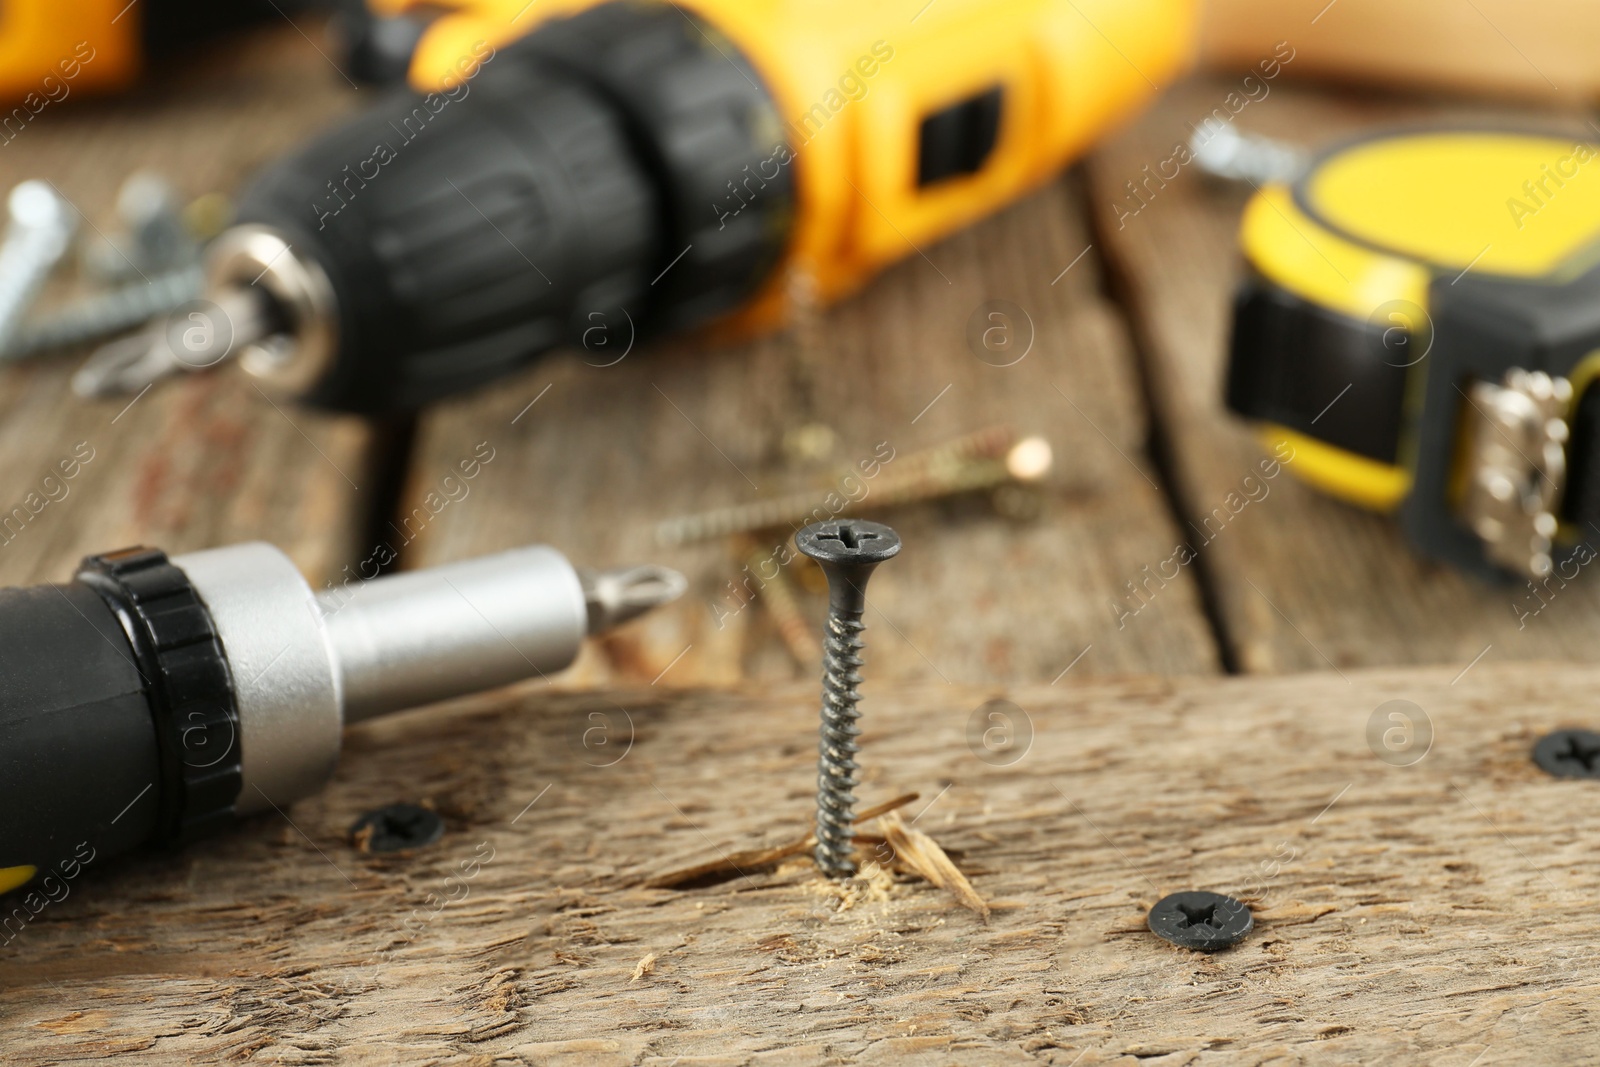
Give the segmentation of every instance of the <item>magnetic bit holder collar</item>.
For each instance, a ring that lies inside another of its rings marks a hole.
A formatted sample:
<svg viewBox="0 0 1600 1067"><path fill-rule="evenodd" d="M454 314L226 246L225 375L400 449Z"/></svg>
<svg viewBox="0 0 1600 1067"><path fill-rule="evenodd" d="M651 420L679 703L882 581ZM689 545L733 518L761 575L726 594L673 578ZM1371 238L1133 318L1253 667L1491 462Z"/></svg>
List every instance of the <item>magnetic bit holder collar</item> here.
<svg viewBox="0 0 1600 1067"><path fill-rule="evenodd" d="M823 521L801 529L794 538L799 551L818 562L828 579L831 606L825 628L815 857L818 867L830 877L843 878L854 875L853 832L854 789L858 783L859 692L863 623L866 584L877 565L897 555L902 545L898 534L887 525L861 519Z"/></svg>

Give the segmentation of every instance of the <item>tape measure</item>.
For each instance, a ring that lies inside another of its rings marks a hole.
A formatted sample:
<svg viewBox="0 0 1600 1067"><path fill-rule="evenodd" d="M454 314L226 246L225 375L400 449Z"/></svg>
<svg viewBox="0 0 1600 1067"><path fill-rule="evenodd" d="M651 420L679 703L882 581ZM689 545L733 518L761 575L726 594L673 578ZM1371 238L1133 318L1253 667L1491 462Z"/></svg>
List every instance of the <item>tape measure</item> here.
<svg viewBox="0 0 1600 1067"><path fill-rule="evenodd" d="M1246 207L1240 237L1248 272L1235 300L1227 390L1228 407L1257 422L1269 448L1287 440L1295 450L1294 470L1315 487L1360 506L1394 514L1419 552L1485 576L1512 574L1536 579L1592 551L1584 539L1600 536L1600 390L1593 388L1600 363L1600 150L1592 134L1436 128L1390 130L1342 143L1318 155L1295 181L1263 185Z"/></svg>

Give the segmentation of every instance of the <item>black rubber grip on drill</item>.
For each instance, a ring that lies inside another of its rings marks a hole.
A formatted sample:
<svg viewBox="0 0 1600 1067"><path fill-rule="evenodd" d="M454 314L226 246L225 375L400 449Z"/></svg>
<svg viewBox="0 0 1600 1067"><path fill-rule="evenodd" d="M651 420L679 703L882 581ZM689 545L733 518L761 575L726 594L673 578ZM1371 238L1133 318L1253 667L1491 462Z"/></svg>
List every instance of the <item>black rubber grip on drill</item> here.
<svg viewBox="0 0 1600 1067"><path fill-rule="evenodd" d="M240 222L260 222L282 231L297 253L315 258L330 277L339 309L339 356L330 372L304 399L324 406L369 413L407 409L494 380L575 334L574 313L639 303L650 279L644 272L655 256L653 189L633 158L616 116L591 90L547 78L499 54L468 87L468 95L433 114L416 93L401 92L264 174L240 201Z"/></svg>
<svg viewBox="0 0 1600 1067"><path fill-rule="evenodd" d="M550 24L488 58L475 77L442 94L399 93L269 170L241 198L239 219L280 229L299 254L316 259L330 277L339 306L340 356L327 376L305 399L325 406L374 413L411 408L501 377L557 345L582 343L586 332L603 325L610 352L622 349L638 333L681 326L735 306L759 285L786 243L793 181L783 166L745 211L728 212L729 182L748 181L744 168L772 158L780 141L775 107L747 62L692 18L664 4L615 1Z"/></svg>
<svg viewBox="0 0 1600 1067"><path fill-rule="evenodd" d="M654 332L691 326L740 304L767 278L789 241L795 204L792 156L772 94L740 49L714 26L693 13L653 0L614 0L567 19L553 21L513 46L515 52L595 87L615 106L658 188L663 239L653 276L648 324Z"/></svg>
<svg viewBox="0 0 1600 1067"><path fill-rule="evenodd" d="M232 678L213 620L184 572L157 549L133 548L84 559L76 578L99 594L117 619L132 650L154 724L160 769L154 841L179 845L228 826L242 784L239 724Z"/></svg>
<svg viewBox="0 0 1600 1067"><path fill-rule="evenodd" d="M0 813L0 870L32 866L41 879L53 875L57 882L75 877L82 866L131 849L148 840L155 832L161 771L155 728L132 647L108 605L87 585L0 589Z"/></svg>

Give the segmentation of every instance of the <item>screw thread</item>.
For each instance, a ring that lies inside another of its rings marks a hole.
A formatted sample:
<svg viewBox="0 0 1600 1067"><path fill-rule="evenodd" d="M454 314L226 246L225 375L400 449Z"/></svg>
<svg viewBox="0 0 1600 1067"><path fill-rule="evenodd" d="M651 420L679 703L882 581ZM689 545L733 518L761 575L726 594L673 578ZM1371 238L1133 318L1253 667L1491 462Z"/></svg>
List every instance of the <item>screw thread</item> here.
<svg viewBox="0 0 1600 1067"><path fill-rule="evenodd" d="M199 298L203 292L204 274L200 267L194 266L152 276L149 280L82 298L19 328L3 359L18 359L39 353L102 339L145 324Z"/></svg>
<svg viewBox="0 0 1600 1067"><path fill-rule="evenodd" d="M63 214L53 220L20 224L14 218L0 246L0 352L8 347L26 312L69 247L75 228L75 216Z"/></svg>
<svg viewBox="0 0 1600 1067"><path fill-rule="evenodd" d="M998 487L1014 480L1003 460L983 458L950 459L942 464L924 466L919 469L885 473L869 498L871 503L878 508L942 498L975 490Z"/></svg>
<svg viewBox="0 0 1600 1067"><path fill-rule="evenodd" d="M848 877L856 872L853 849L854 790L858 783L858 738L860 666L864 663L860 655L864 643L859 635L865 627L858 613L831 612L826 622L823 649L823 694L821 717L815 860L823 872L834 877Z"/></svg>

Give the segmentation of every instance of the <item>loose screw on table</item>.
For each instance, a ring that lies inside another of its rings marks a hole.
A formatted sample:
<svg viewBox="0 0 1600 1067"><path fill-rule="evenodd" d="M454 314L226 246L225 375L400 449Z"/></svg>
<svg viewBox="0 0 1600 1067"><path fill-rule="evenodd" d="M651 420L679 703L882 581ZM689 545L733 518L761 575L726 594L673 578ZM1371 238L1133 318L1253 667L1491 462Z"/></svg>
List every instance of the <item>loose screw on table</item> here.
<svg viewBox="0 0 1600 1067"><path fill-rule="evenodd" d="M830 599L823 644L823 669L815 861L829 877L844 878L856 873L852 836L854 790L858 782L859 692L862 640L865 585L877 565L897 555L902 544L897 533L885 524L853 519L819 522L799 530L794 540L799 551L818 562L828 579Z"/></svg>
<svg viewBox="0 0 1600 1067"><path fill-rule="evenodd" d="M78 224L78 213L46 181L30 180L15 186L7 201L9 218L0 252L0 352L5 350L38 292L70 246Z"/></svg>
<svg viewBox="0 0 1600 1067"><path fill-rule="evenodd" d="M200 297L204 286L204 272L198 265L149 276L148 280L124 285L86 296L19 326L0 359L17 360L111 337L169 314Z"/></svg>
<svg viewBox="0 0 1600 1067"><path fill-rule="evenodd" d="M866 507L879 509L1014 484L1038 484L1050 473L1054 460L1047 440L1035 435L1018 440L1010 427L996 427L968 435L924 451L908 454L885 466L875 480L863 482L853 468L845 476L856 479L867 490L858 497L844 492L813 489L662 520L654 529L659 545L672 546L733 534L799 525L819 513L828 494L843 498L842 508L829 508L840 518Z"/></svg>
<svg viewBox="0 0 1600 1067"><path fill-rule="evenodd" d="M1561 729L1546 735L1537 742L1532 753L1535 764L1553 776L1567 778L1600 778L1600 733L1579 729Z"/></svg>
<svg viewBox="0 0 1600 1067"><path fill-rule="evenodd" d="M743 545L746 571L762 576L754 594L762 599L783 643L795 660L802 666L813 667L820 657L820 650L799 604L795 586L782 566L775 567L769 578L765 572L772 559L767 549Z"/></svg>
<svg viewBox="0 0 1600 1067"><path fill-rule="evenodd" d="M1249 934L1254 928L1253 914L1248 906L1235 898L1207 891L1184 891L1168 895L1154 905L1147 916L1147 925L1152 932L1178 946L1205 952L1215 952L1232 946Z"/></svg>

